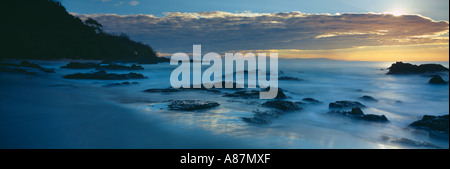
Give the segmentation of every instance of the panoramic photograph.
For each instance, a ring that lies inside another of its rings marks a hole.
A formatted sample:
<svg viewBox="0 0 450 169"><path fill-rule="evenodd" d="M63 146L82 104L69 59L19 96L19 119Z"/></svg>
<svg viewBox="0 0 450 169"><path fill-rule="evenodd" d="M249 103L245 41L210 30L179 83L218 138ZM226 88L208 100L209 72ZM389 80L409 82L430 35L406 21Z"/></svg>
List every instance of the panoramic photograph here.
<svg viewBox="0 0 450 169"><path fill-rule="evenodd" d="M2 2L1 10L10 14L2 20L3 33L0 58L0 149L449 149L449 0L322 0L310 1L288 0L231 0L227 1L207 0L17 0Z"/></svg>

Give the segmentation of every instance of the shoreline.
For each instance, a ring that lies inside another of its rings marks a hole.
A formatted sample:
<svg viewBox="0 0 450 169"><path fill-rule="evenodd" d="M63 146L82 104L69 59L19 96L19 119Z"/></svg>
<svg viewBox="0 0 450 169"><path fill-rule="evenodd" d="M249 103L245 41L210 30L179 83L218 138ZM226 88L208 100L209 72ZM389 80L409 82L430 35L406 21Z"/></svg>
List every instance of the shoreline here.
<svg viewBox="0 0 450 169"><path fill-rule="evenodd" d="M183 135L183 129L177 126L171 126L168 130L166 126L174 124L172 122L156 115L142 115L135 110L94 95L96 93L86 91L91 89L79 85L63 84L50 77L36 75L32 76L12 73L0 72L0 80L0 126L0 148L15 149L49 149L110 148L150 148L154 149L177 148L187 149L194 148L243 148L242 144L232 145L236 140L213 135L209 132L197 129L196 135Z"/></svg>

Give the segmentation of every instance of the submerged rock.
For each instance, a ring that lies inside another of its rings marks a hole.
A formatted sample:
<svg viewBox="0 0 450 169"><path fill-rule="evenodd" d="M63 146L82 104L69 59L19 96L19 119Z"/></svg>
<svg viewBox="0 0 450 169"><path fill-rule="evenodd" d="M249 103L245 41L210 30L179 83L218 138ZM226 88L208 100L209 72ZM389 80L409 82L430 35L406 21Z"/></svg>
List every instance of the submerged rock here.
<svg viewBox="0 0 450 169"><path fill-rule="evenodd" d="M414 65L409 63L397 62L393 64L392 64L390 68L388 68L389 70L390 71L386 74L415 74L430 73L434 73L444 71L449 71L449 69L439 64L430 64Z"/></svg>
<svg viewBox="0 0 450 169"><path fill-rule="evenodd" d="M448 115L436 116L428 115L424 115L421 120L415 121L408 126L417 129L421 129L425 130L429 132L430 136L434 136L444 138L448 138L449 136L449 115L447 114Z"/></svg>
<svg viewBox="0 0 450 169"><path fill-rule="evenodd" d="M130 82L132 83L128 82L123 82L121 83L112 83L104 85L103 87L107 87L122 86L126 86L130 85L139 84L139 82Z"/></svg>
<svg viewBox="0 0 450 169"><path fill-rule="evenodd" d="M256 90L246 90L244 91L239 91L232 93L225 94L224 97L235 97L245 99L259 99L260 93L260 91Z"/></svg>
<svg viewBox="0 0 450 169"><path fill-rule="evenodd" d="M306 98L302 99L303 101L313 104L322 104L324 103L320 101L313 98Z"/></svg>
<svg viewBox="0 0 450 169"><path fill-rule="evenodd" d="M142 66L133 64L134 65L128 66L113 64L108 64L110 65L106 65L98 67L97 69L101 69L116 70L143 70L144 68Z"/></svg>
<svg viewBox="0 0 450 169"><path fill-rule="evenodd" d="M264 111L257 110L253 111L253 117L241 117L244 122L249 123L261 125L268 124L270 124L273 119L276 119L280 117L281 112L275 110L271 110L265 111Z"/></svg>
<svg viewBox="0 0 450 169"><path fill-rule="evenodd" d="M80 63L82 62L71 62L66 65L67 66L62 66L61 68L79 69L84 69L99 68L100 66L100 64L92 62Z"/></svg>
<svg viewBox="0 0 450 169"><path fill-rule="evenodd" d="M90 69L94 68L99 69L118 70L143 70L144 68L142 66L133 64L132 66L128 66L115 64L102 65L98 63L90 62L83 63L77 62L71 62L66 65L67 66L62 66L61 68L80 69Z"/></svg>
<svg viewBox="0 0 450 169"><path fill-rule="evenodd" d="M361 119L362 120L374 122L389 122L389 121L386 117L385 115L378 115L370 114L366 114L362 116Z"/></svg>
<svg viewBox="0 0 450 169"><path fill-rule="evenodd" d="M379 101L371 96L365 95L359 98L359 99L364 101L373 102L377 102Z"/></svg>
<svg viewBox="0 0 450 169"><path fill-rule="evenodd" d="M359 120L363 120L373 122L389 122L389 120L383 115L365 114L363 112L359 107L355 107L357 108L352 108L352 110L351 111L333 110L328 112L327 114L335 115L339 115L348 117Z"/></svg>
<svg viewBox="0 0 450 169"><path fill-rule="evenodd" d="M187 111L200 110L212 108L217 107L221 104L218 103L213 101L209 101L191 100L175 100L177 101L173 101L168 105L169 109L174 110L180 110Z"/></svg>
<svg viewBox="0 0 450 169"><path fill-rule="evenodd" d="M268 101L262 104L262 106L270 108L274 108L285 111L298 111L302 110L302 107L301 107L297 104L293 102L289 101L279 100L270 100L272 101Z"/></svg>
<svg viewBox="0 0 450 169"><path fill-rule="evenodd" d="M428 142L421 142L413 140L406 138L399 138L401 139L397 139L391 140L392 143L399 144L407 146L419 147L423 147L434 148L441 149L442 147L436 145Z"/></svg>
<svg viewBox="0 0 450 169"><path fill-rule="evenodd" d="M48 73L55 73L54 69L49 68L45 68L37 64L29 62L30 61L22 61L19 65L15 64L8 63L4 63L0 64L0 71L9 72L19 73L23 73L29 75L33 75L38 73L34 72L30 72L20 68L16 68L19 67L35 68L38 69L43 72Z"/></svg>
<svg viewBox="0 0 450 169"><path fill-rule="evenodd" d="M431 79L429 80L429 84L448 84L448 82L444 81L441 76L437 75L433 75Z"/></svg>
<svg viewBox="0 0 450 169"><path fill-rule="evenodd" d="M97 72L91 73L81 73L71 74L64 76L63 77L63 78L72 79L89 79L108 80L117 80L136 79L142 79L146 78L141 74L135 73L121 74L107 73L106 71L102 70Z"/></svg>
<svg viewBox="0 0 450 169"><path fill-rule="evenodd" d="M402 138L394 139L388 136L381 136L380 139L382 141L393 144L396 144L409 147L418 147L433 148L442 149L442 147L436 145L428 142L423 142L417 141L410 139L406 138Z"/></svg>
<svg viewBox="0 0 450 169"><path fill-rule="evenodd" d="M24 67L37 68L44 68L40 66L40 65L26 61L22 61L20 64L20 66Z"/></svg>
<svg viewBox="0 0 450 169"><path fill-rule="evenodd" d="M298 81L303 81L303 79L295 78L295 77L281 76L283 77L279 77L278 80L283 80Z"/></svg>
<svg viewBox="0 0 450 169"><path fill-rule="evenodd" d="M223 96L225 97L233 97L245 99L259 99L261 91L257 90L246 90L244 91L237 91L233 93L228 93ZM277 99L285 99L289 97L285 95L285 93L280 89L279 89L276 97L274 98ZM262 91L264 91L263 89Z"/></svg>
<svg viewBox="0 0 450 169"><path fill-rule="evenodd" d="M144 90L144 92L153 93L163 93L174 92L178 92L181 90L173 88L157 89L157 88L155 89L148 89Z"/></svg>
<svg viewBox="0 0 450 169"><path fill-rule="evenodd" d="M8 67L0 66L0 71L3 72L18 73L29 75L34 75L38 73L35 72L29 72L23 69L19 68L12 67Z"/></svg>
<svg viewBox="0 0 450 169"><path fill-rule="evenodd" d="M333 103L331 103L329 104L329 108L332 109L344 109L359 108L363 108L367 107L359 102L355 101L337 101Z"/></svg>
<svg viewBox="0 0 450 169"><path fill-rule="evenodd" d="M351 111L347 111L333 110L328 112L328 114L339 115L355 117L358 117L359 118L365 115L360 108L352 108L352 110Z"/></svg>
<svg viewBox="0 0 450 169"><path fill-rule="evenodd" d="M235 82L234 82L220 81L222 82L217 82L210 84L213 85L213 87L211 89L243 89L244 87L244 86L239 84ZM227 86L225 85L230 85L234 87L231 88L224 88ZM215 88L214 86L219 85L220 84L222 88ZM202 87L203 88L204 88L203 84Z"/></svg>

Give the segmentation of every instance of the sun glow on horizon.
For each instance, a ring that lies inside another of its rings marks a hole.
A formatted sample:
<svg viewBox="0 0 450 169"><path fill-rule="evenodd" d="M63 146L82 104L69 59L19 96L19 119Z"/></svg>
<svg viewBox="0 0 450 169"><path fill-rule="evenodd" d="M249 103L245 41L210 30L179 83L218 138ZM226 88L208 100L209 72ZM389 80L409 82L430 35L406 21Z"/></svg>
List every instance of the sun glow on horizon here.
<svg viewBox="0 0 450 169"><path fill-rule="evenodd" d="M387 14L391 14L395 16L400 16L405 15L408 13L403 9L397 8L390 11L386 12L383 13Z"/></svg>

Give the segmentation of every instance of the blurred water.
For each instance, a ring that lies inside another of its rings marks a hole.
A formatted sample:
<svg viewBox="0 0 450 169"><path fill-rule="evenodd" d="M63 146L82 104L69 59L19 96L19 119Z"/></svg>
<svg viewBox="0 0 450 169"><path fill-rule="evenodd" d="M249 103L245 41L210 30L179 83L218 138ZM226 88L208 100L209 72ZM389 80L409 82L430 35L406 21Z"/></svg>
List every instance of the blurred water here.
<svg viewBox="0 0 450 169"><path fill-rule="evenodd" d="M141 91L151 88L165 88L170 87L169 78L172 70L177 67L165 63L153 65L143 65L145 70L135 72L144 74L149 79L129 80L139 82L138 85L111 87L101 87L107 84L124 81L78 80L63 79L62 75L78 72L89 72L94 70L82 70L62 69L58 68L68 62L35 61L43 66L57 68L57 74L51 74L49 78L59 79L61 84L87 85L91 87L85 92L92 92L96 95L137 111L139 117L145 119L157 115L170 121L165 128L174 130L185 129L199 129L208 131L215 135L238 139L249 140L259 148L411 148L400 145L389 144L379 139L383 136L388 136L392 138L407 138L421 142L426 141L445 148L449 147L449 140L435 139L431 138L426 135L406 129L407 125L419 119L424 115L441 115L449 113L449 85L432 85L426 84L431 77L423 75L386 75L387 69L393 62L365 62L295 59L279 59L280 76L296 77L304 81L279 81L279 87L285 90L291 101L300 101L304 98L310 97L321 101L325 104L313 105L305 105L303 111L284 114L270 124L261 126L248 124L242 121L240 117L252 117L252 111L258 108L265 100L249 100L224 97L220 94L202 91L189 91L174 93L146 93ZM382 124L358 121L345 118L326 115L328 111L328 103L341 100L356 100L363 95L368 95L380 100L376 103L359 101L369 107L362 110L367 114L384 114L392 123ZM202 111L183 112L179 111L172 111L167 109L168 101L182 99L211 100L221 104L218 108ZM187 130L184 135L195 134L196 130ZM444 80L449 81L448 73L441 74ZM127 73L130 71L107 71L111 73ZM194 142L205 138L192 138L190 142ZM449 62L439 62L445 66L449 67ZM413 64L423 64L418 61ZM219 144L214 148L221 148ZM203 66L203 70L208 67Z"/></svg>

